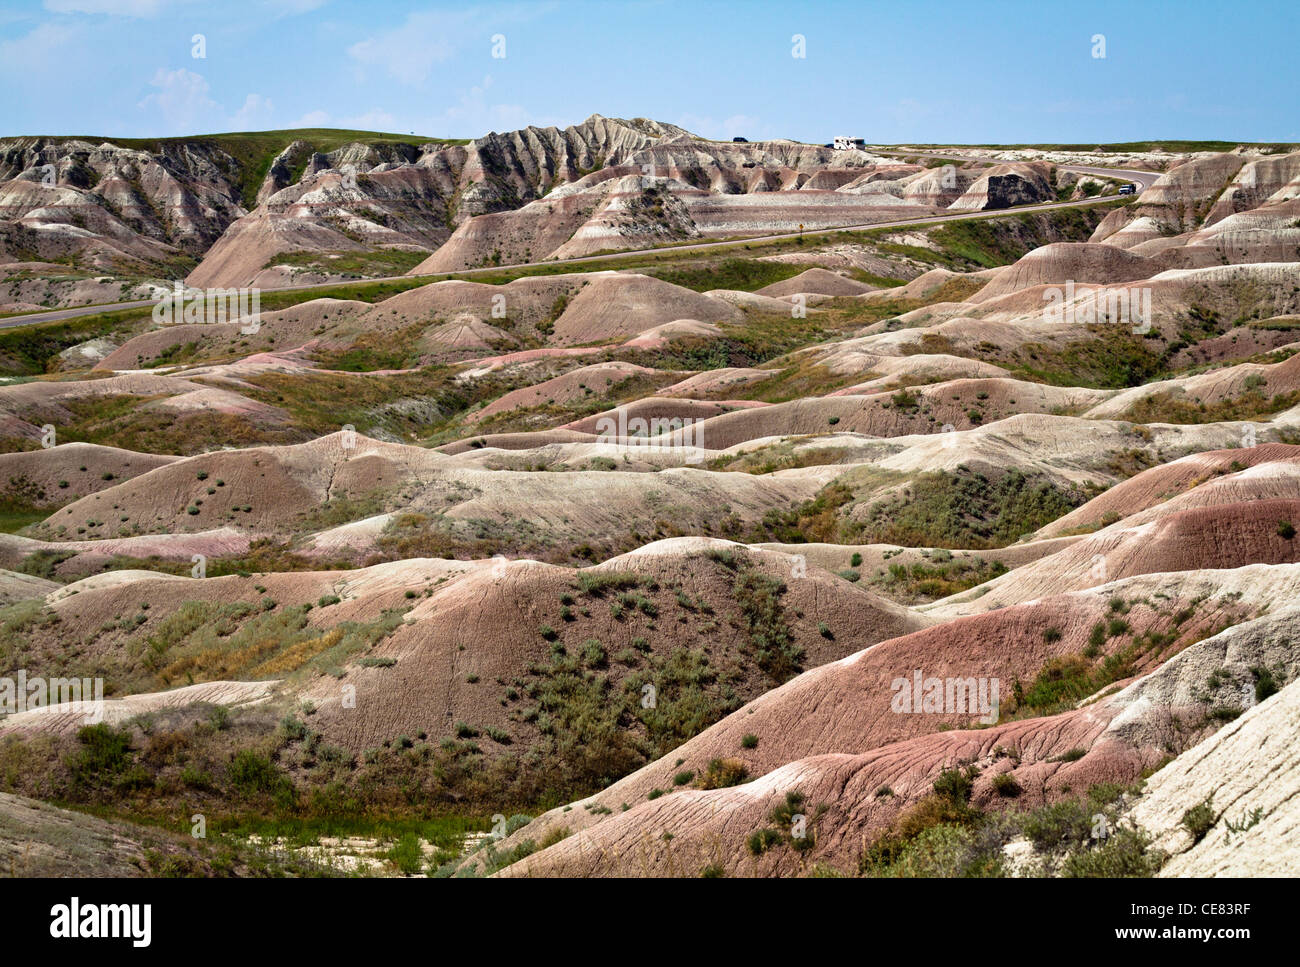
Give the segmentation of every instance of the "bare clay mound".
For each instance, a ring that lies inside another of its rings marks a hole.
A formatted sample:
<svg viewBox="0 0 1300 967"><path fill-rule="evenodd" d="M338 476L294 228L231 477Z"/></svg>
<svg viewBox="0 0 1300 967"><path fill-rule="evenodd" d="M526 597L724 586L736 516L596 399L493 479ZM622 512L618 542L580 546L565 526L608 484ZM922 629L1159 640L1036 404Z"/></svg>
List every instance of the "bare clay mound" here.
<svg viewBox="0 0 1300 967"><path fill-rule="evenodd" d="M670 383L679 375L623 362L605 362L582 367L547 380L506 393L471 415L466 422L477 423L499 414L507 413L513 410L562 404L609 392L618 385L636 377Z"/></svg>
<svg viewBox="0 0 1300 967"><path fill-rule="evenodd" d="M91 537L125 537L139 534L193 532L226 526L257 532L289 527L331 497L362 496L378 489L395 488L416 473L438 466L445 458L432 451L381 442L340 432L300 445L219 451L185 458L72 503L33 529L34 536L57 540Z"/></svg>
<svg viewBox="0 0 1300 967"><path fill-rule="evenodd" d="M1131 820L1156 836L1155 846L1173 855L1160 872L1161 877L1247 877L1300 875L1300 760L1300 682L1294 682L1222 729L1219 733L1185 752L1150 779L1143 797L1131 812ZM1215 822L1204 836L1195 842L1181 819L1190 804L1210 802Z"/></svg>
<svg viewBox="0 0 1300 967"><path fill-rule="evenodd" d="M265 267L274 256L291 251L361 251L364 247L325 224L260 208L232 223L223 235L208 251L200 264L186 279L187 284L201 288L223 286L248 286L266 283ZM283 281L273 274L269 281Z"/></svg>
<svg viewBox="0 0 1300 967"><path fill-rule="evenodd" d="M31 528L32 537L59 542L159 534L178 535L229 527L252 537L317 535L319 547L303 549L336 560L341 552L366 560L377 551L372 541L394 516L408 512L436 519L449 536L471 540L485 522L499 526L506 551L516 551L514 540L533 537L543 545L620 542L643 520L652 528L689 527L703 532L730 517L743 527L769 512L811 498L843 468L815 467L764 475L726 474L688 467L665 469L656 474L614 474L597 471L533 472L468 468L448 455L424 448L385 443L341 431L304 444L218 451L187 458L73 502ZM326 502L352 500L375 509L356 513L374 525L363 535L318 517ZM519 527L520 507L528 508L527 527Z"/></svg>
<svg viewBox="0 0 1300 967"><path fill-rule="evenodd" d="M373 621L391 608L405 612L402 623L369 652L348 657L342 679L316 669L290 676L289 692L320 706L314 720L331 739L360 750L404 734L450 735L461 720L489 732L497 745L526 748L541 735L539 722L524 714L528 698L500 685L531 675L531 665L551 661L560 646L615 684L653 660L680 660L688 648L712 666L708 681L720 675L740 703L771 687L770 675L752 655L756 646L737 589L741 578L778 584L779 611L801 653L797 667L812 667L926 623L909 611L787 555L768 552L749 555L738 565L727 555L746 553L728 542L691 538L660 542L588 569L560 568L536 562L405 560L354 571L300 572L198 579L139 574L112 580L92 577L47 598L58 619L44 648L59 650L75 643L102 659L112 675L135 668L128 641L150 630L118 627L109 620L145 600L154 603L144 621L162 620L189 602L301 605L331 594L338 601L306 612L309 624L325 633L346 621ZM145 692L114 711L187 702L184 691ZM54 714L15 723L29 730L61 731L68 723ZM266 696L273 682L251 682L237 700ZM341 683L355 688L355 707L343 705ZM198 700L224 701L225 692L215 685Z"/></svg>
<svg viewBox="0 0 1300 967"><path fill-rule="evenodd" d="M566 429L556 429L543 431L489 434L467 437L436 448L437 452L449 455L456 455L479 449L490 448L513 450L528 450L555 444L592 442L595 438L593 434Z"/></svg>
<svg viewBox="0 0 1300 967"><path fill-rule="evenodd" d="M580 419L564 425L561 429L588 433L605 432L611 421L616 428L615 435L634 433L642 425L632 422L638 420L646 421L642 433L649 435L653 429L671 429L674 421L694 422L739 409L748 409L770 405L756 401L699 401L659 397L647 397L624 406Z"/></svg>
<svg viewBox="0 0 1300 967"><path fill-rule="evenodd" d="M1170 268L1196 268L1221 264L1228 253L1234 263L1291 261L1295 256L1295 248L1300 231L1295 223L1300 211L1300 200L1292 198L1229 215L1221 221L1195 231L1171 237L1162 235L1132 244L1130 251L1166 263Z"/></svg>
<svg viewBox="0 0 1300 967"><path fill-rule="evenodd" d="M151 853L154 861L170 852L181 853L185 847L178 848L177 839L154 828L106 820L73 810L62 809L35 799L0 793L0 865L8 875L18 877L140 877L149 875Z"/></svg>
<svg viewBox="0 0 1300 967"><path fill-rule="evenodd" d="M346 682L356 687L356 708L343 708L338 681L325 677L314 679L302 693L320 709L314 719L332 740L358 749L401 734L449 735L458 720L511 736L511 746L525 749L538 738L537 724L524 714L527 696L511 697L497 679L510 683L526 673L531 663L549 663L558 645L579 656L594 639L609 656L592 667L616 683L646 662L634 653L665 657L682 648L700 649L712 665L724 669L738 695L749 700L773 685L753 660L747 627L734 596L738 572L708 555L709 549L745 553L727 542L693 538L659 542L583 571L521 560L472 571L459 580L438 586L407 615L405 624L375 650L375 657L396 659L391 667L348 666ZM866 591L781 554L752 554L754 572L785 583L780 602L795 641L804 650L803 667L813 667L918 625L922 619ZM617 586L601 587L602 575L654 605L628 605L621 614L611 606L620 599ZM819 631L823 623L839 629L830 638ZM555 645L540 629L553 628ZM567 607L560 601L567 594L575 601ZM562 616L565 606L573 612L571 621ZM679 590L692 604L681 606ZM803 578L792 577L797 565Z"/></svg>
<svg viewBox="0 0 1300 967"><path fill-rule="evenodd" d="M1068 281L1083 284L1113 283L1148 278L1163 268L1143 257L1116 246L1094 243L1054 243L1032 250L1004 271L971 298L971 302L982 302L1038 285L1051 284L1063 285Z"/></svg>
<svg viewBox="0 0 1300 967"><path fill-rule="evenodd" d="M707 323L739 322L743 317L739 310L727 303L648 276L609 272L597 274L574 296L555 323L553 342L560 345L574 345L614 339L625 339L666 323L681 319L692 319Z"/></svg>
<svg viewBox="0 0 1300 967"><path fill-rule="evenodd" d="M712 399L729 396L750 386L772 377L775 371L752 368L728 367L696 374L661 390L660 395L699 399Z"/></svg>
<svg viewBox="0 0 1300 967"><path fill-rule="evenodd" d="M557 300L576 292L587 278L579 274L517 279L503 286L457 280L440 281L403 292L375 304L367 314L367 322L374 324L390 318L405 324L423 321L448 320L461 316L490 324L505 317L533 326L549 315Z"/></svg>
<svg viewBox="0 0 1300 967"><path fill-rule="evenodd" d="M883 438L969 428L1015 414L1040 413L1094 403L1107 396L1107 391L1065 388L1001 378L984 379L960 379L892 392L879 392L861 396L837 395L810 397L716 416L689 430L680 431L679 438L696 431L711 449L721 449L768 437L834 432L854 432Z"/></svg>
<svg viewBox="0 0 1300 967"><path fill-rule="evenodd" d="M721 337L722 331L718 326L693 320L684 319L671 322L646 330L622 344L625 349L652 349L661 348L676 340Z"/></svg>
<svg viewBox="0 0 1300 967"><path fill-rule="evenodd" d="M1198 491L1147 512L1159 514L1145 521L1119 523L983 585L978 592L966 592L921 610L939 617L967 612L973 607L990 610L1052 594L1102 585L1113 580L1148 573L1237 568L1253 564L1282 564L1300 561L1300 540L1280 534L1281 523L1300 519L1300 496L1287 499L1251 499L1244 502L1185 507ZM1285 489L1300 494L1300 474L1290 474Z"/></svg>
<svg viewBox="0 0 1300 967"><path fill-rule="evenodd" d="M592 194L575 194L536 201L515 210L478 215L461 223L447 241L408 273L415 275L453 272L482 265L494 256L508 263L542 260L549 257L586 223L593 201Z"/></svg>
<svg viewBox="0 0 1300 967"><path fill-rule="evenodd" d="M27 710L10 716L0 723L0 737L11 734L71 734L83 727L91 714L108 724L116 725L143 714L169 708L180 708L200 703L236 707L263 702L269 698L278 682L274 681L240 682L232 681L214 681L184 687L169 691L129 696L119 699L105 700L99 708L89 700Z"/></svg>
<svg viewBox="0 0 1300 967"><path fill-rule="evenodd" d="M63 404L122 395L145 396L170 396L202 389L199 385L157 374L134 373L99 379L56 381L37 380L0 386L0 419L7 424L7 435L25 435L37 440L42 437L42 424L66 425L74 421L74 414Z"/></svg>
<svg viewBox="0 0 1300 967"><path fill-rule="evenodd" d="M1130 782L1145 769L1157 768L1171 750L1188 750L1154 776L1132 817L1163 836L1157 846L1187 848L1188 838L1180 820L1187 807L1215 790L1226 806L1258 806L1279 838L1260 839L1258 849L1276 852L1277 843L1296 843L1294 756L1284 752L1261 757L1260 748L1296 731L1295 684L1216 733L1221 723L1205 713L1213 704L1242 699L1235 693L1253 665L1267 664L1292 679L1300 668L1285 639L1294 634L1300 614L1291 607L1282 613L1261 617L1194 644L1150 674L1099 701L1052 716L1014 721L986 729L931 733L857 754L824 754L796 759L744 785L712 791L683 790L606 815L584 809L554 810L515 833L512 842L539 838L567 823L579 831L503 870L501 876L698 876L707 866L731 876L805 875L825 866L852 876L865 849L919 799L931 793L942 769L973 763L979 770L971 801L985 810L1034 807L1102 782ZM792 792L803 796L800 809L808 818L810 848L797 850L782 842L756 856L747 844L755 832L773 826L772 814ZM1244 871L1222 818L1208 844L1176 857L1161 875L1185 875L1202 868ZM1009 774L1021 789L1012 806L996 792L994 780ZM1240 775L1240 761L1261 762L1252 781ZM1206 680L1216 670L1225 684L1207 695ZM1289 858L1266 865L1281 871L1295 866ZM1200 723L1190 728L1170 725L1177 720Z"/></svg>
<svg viewBox="0 0 1300 967"><path fill-rule="evenodd" d="M54 576L64 579L97 572L116 563L115 558L149 559L154 558L170 562L191 562L195 553L210 558L241 555L249 551L250 535L228 527L193 533L171 533L94 539L47 541L9 534L0 534L0 567L19 568L34 555L59 558L53 569Z"/></svg>
<svg viewBox="0 0 1300 967"><path fill-rule="evenodd" d="M274 336L276 347L291 348L302 346L321 332L333 330L356 331L360 317L372 308L370 304L358 301L323 298L310 300L281 310L261 313L258 333L254 336L242 331L247 323L212 323L197 325L164 325L132 337L94 366L97 371L114 371L138 369L157 360L166 351L193 342L204 352L235 352L251 342L262 348L263 340Z"/></svg>
<svg viewBox="0 0 1300 967"><path fill-rule="evenodd" d="M819 267L813 267L791 278L756 290L759 294L774 297L783 297L801 293L808 293L833 296L852 296L876 290L877 287L857 281L844 275Z"/></svg>
<svg viewBox="0 0 1300 967"><path fill-rule="evenodd" d="M1300 464L1300 447L1277 443L1269 443L1250 448L1210 450L1185 456L1146 470L1118 484L1040 530L1035 538L1050 537L1095 528L1145 510L1218 477L1246 468L1275 463Z"/></svg>
<svg viewBox="0 0 1300 967"><path fill-rule="evenodd" d="M1172 168L1142 193L1137 204L1112 211L1098 226L1090 240L1094 242L1109 241L1127 248L1147 236L1125 236L1122 230L1143 219L1151 219L1155 234L1162 234L1161 230L1187 231L1194 227L1195 213L1211 204L1247 161L1241 155L1223 154L1189 161Z"/></svg>
<svg viewBox="0 0 1300 967"><path fill-rule="evenodd" d="M56 582L0 568L0 605L7 605L17 601L41 598L61 587Z"/></svg>
<svg viewBox="0 0 1300 967"><path fill-rule="evenodd" d="M1166 399L1196 406L1234 400L1253 392L1269 398L1291 394L1300 389L1300 357L1293 355L1277 363L1244 363L1193 376L1153 382L1121 392L1086 411L1083 415L1092 418L1105 419L1122 418L1131 413L1144 401Z"/></svg>
<svg viewBox="0 0 1300 967"><path fill-rule="evenodd" d="M1173 639L1163 651L1143 655L1133 666L1138 674L1152 670L1171 654L1220 627L1226 618L1247 619L1270 601L1283 601L1300 580L1300 567L1253 568L1250 575L1219 571L1185 575L1151 575L1112 584L1103 590L1078 592L952 621L897 638L806 673L750 704L679 747L671 756L653 763L593 796L589 801L619 812L623 803L644 803L654 789L674 790L673 776L684 768L702 776L712 759L734 759L743 764L749 777L762 777L792 761L825 754L860 754L942 731L973 727L979 712L896 714L891 711L896 678L911 678L918 668L926 677L999 680L1002 710L1013 709L1012 682L1031 682L1049 662L1082 652L1097 621L1111 614L1110 601L1117 596L1133 603L1125 617L1135 638L1149 630L1173 633ZM529 834L567 823L573 829L593 822L589 809L565 813L561 809L540 818ZM1248 588L1256 595L1251 606L1204 599L1219 591L1225 574L1237 580L1223 591ZM1097 659L1125 647L1126 639L1112 639L1103 645ZM757 746L746 748L744 735L758 736ZM1175 622L1178 612L1188 606L1192 613ZM1165 598L1144 600L1158 590Z"/></svg>
<svg viewBox="0 0 1300 967"><path fill-rule="evenodd" d="M74 442L37 450L0 454L0 482L7 481L9 485L0 484L0 492L36 505L58 505L106 488L115 480L126 480L182 458L174 456L149 454L87 443Z"/></svg>

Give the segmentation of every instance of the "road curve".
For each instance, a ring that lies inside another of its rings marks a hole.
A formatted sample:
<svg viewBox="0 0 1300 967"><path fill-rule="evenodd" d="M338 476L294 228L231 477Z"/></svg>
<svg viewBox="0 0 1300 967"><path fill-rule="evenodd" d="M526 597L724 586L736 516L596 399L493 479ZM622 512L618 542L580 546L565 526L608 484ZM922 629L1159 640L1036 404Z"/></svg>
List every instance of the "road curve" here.
<svg viewBox="0 0 1300 967"><path fill-rule="evenodd" d="M1008 213L1032 212L1092 205L1124 196L1100 195L1088 199L1027 205L973 212L954 213L861 224L852 224L804 232L782 233L657 248L628 250L598 255L497 266L428 275L402 275L353 280L351 285L422 278L434 281L451 277L462 278L513 270L562 265L582 265L624 260L630 257L659 254L702 251L751 243L813 238L842 232L929 225L937 223L1004 216ZM101 313L152 307L156 300L134 300L26 314L0 319L0 330L57 321ZM1061 170L1107 177L1125 176L1145 190L1161 176L1158 172L1089 166L1057 164ZM305 291L333 288L349 282L333 282L263 288L261 292ZM902 151L885 153L905 154L910 157L941 158L945 155ZM1007 162L989 158L963 158L962 160L1003 164Z"/></svg>

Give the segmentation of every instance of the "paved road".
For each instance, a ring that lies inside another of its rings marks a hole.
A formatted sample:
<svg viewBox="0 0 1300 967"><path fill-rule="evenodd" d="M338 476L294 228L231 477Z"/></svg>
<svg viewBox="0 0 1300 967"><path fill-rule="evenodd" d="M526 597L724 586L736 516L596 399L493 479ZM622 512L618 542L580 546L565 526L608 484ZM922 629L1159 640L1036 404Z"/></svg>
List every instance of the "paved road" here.
<svg viewBox="0 0 1300 967"><path fill-rule="evenodd" d="M262 293L334 288L339 285L426 278L432 281L454 275L458 278L538 267L593 264L623 260L634 256L698 252L750 243L789 240L829 235L839 232L929 225L944 222L1004 216L1009 213L1031 212L1089 205L1119 197L1115 195L1100 195L1089 199L1018 206L1008 209L939 215L834 227L803 232L783 233L648 249L628 250L607 254L466 270L425 276L404 275L358 280L348 283L333 282L263 288ZM156 300L135 300L122 302L31 313L0 320L0 330L91 315L98 313L152 307ZM1056 166L1062 170L1108 177L1127 177L1145 190L1160 176L1158 172L1060 164ZM903 151L881 152L881 154L902 154L908 157L944 158L950 155ZM1006 162L991 158L963 158L967 160L1002 164Z"/></svg>

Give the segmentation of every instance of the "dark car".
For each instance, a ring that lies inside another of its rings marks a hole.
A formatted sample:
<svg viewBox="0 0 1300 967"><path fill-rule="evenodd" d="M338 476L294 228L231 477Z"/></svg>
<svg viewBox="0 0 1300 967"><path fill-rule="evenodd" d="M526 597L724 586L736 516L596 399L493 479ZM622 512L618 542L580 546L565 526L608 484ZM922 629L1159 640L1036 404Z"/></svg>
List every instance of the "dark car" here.
<svg viewBox="0 0 1300 967"><path fill-rule="evenodd" d="M735 143L748 143L748 139L740 136L736 136L731 140Z"/></svg>

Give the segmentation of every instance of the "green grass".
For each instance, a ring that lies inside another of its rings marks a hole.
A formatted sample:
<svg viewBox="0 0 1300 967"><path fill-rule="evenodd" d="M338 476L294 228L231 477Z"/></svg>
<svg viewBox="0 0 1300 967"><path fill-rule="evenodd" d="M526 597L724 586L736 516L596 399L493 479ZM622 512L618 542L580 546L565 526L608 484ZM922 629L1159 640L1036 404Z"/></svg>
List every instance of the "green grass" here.
<svg viewBox="0 0 1300 967"><path fill-rule="evenodd" d="M646 273L673 284L698 291L707 291L713 289L726 289L751 291L791 278L805 270L806 266L737 258L727 258L716 263L675 267L654 268Z"/></svg>
<svg viewBox="0 0 1300 967"><path fill-rule="evenodd" d="M388 840L413 835L444 848L457 848L468 833L486 831L491 827L486 816L454 813L430 818L391 816L265 816L246 814L229 817L219 824L219 832L246 839L253 836L281 840L288 846L314 846L323 838L361 837Z"/></svg>
<svg viewBox="0 0 1300 967"><path fill-rule="evenodd" d="M109 311L63 320L0 330L0 373L7 375L33 375L45 373L58 353L79 343L99 337L112 336L124 331L131 322L149 317L147 309Z"/></svg>
<svg viewBox="0 0 1300 967"><path fill-rule="evenodd" d="M1300 392L1294 391L1269 396L1255 388L1245 390L1239 397L1206 404L1165 392L1145 397L1126 410L1122 418L1138 423L1201 424L1253 419L1274 414L1300 403Z"/></svg>
<svg viewBox="0 0 1300 967"><path fill-rule="evenodd" d="M899 229L878 229L865 233L879 251L959 271L967 271L1011 264L1032 250L1050 242L1087 241L1098 224L1111 209L1128 202L1107 201L1096 205L1072 207L1045 211L1004 214L996 218L964 219L925 229L924 234L938 249L894 242L889 239L899 233Z"/></svg>
<svg viewBox="0 0 1300 967"><path fill-rule="evenodd" d="M805 651L795 640L793 633L786 620L781 599L787 589L784 582L751 568L741 567L733 586L733 592L747 626L750 647L756 663L768 676L774 685L781 684L801 672Z"/></svg>
<svg viewBox="0 0 1300 967"><path fill-rule="evenodd" d="M1013 470L995 479L960 466L955 472L939 471L921 474L912 480L901 493L874 502L864 514L856 511L854 524L844 530L845 543L887 543L905 546L985 549L1005 546L1057 519L1095 495L1091 491L1061 489L1042 477Z"/></svg>
<svg viewBox="0 0 1300 967"><path fill-rule="evenodd" d="M1093 325L1088 327L1092 338L1072 342L1059 349L1035 342L1016 348L1005 360L998 352L983 353L976 347L977 358L1007 364L1015 377L1061 386L1113 389L1134 387L1162 377L1165 372L1167 354L1161 344L1133 333L1124 327L1112 325Z"/></svg>
<svg viewBox="0 0 1300 967"><path fill-rule="evenodd" d="M268 261L264 269L282 265L314 270L325 274L365 276L384 275L404 275L429 256L429 252L392 249L380 249L372 251L358 252L353 251L331 252L303 251L278 254Z"/></svg>
<svg viewBox="0 0 1300 967"><path fill-rule="evenodd" d="M872 877L901 878L1005 877L1010 874L1003 848L1014 839L1022 836L1034 846L1027 875L1055 875L1069 877L1149 877L1158 872L1166 856L1150 847L1150 839L1144 832L1118 822L1120 795L1138 790L1114 784L1095 784L1085 794L1024 811L1009 808L982 810L970 804L972 784L980 773L972 766L945 770L934 783L934 792L902 812L891 828L869 845L859 859L859 874ZM1005 803L1019 784L1010 773L1001 773L991 783ZM1099 812L1106 818L1109 835L1100 841L1092 837Z"/></svg>
<svg viewBox="0 0 1300 967"><path fill-rule="evenodd" d="M52 369L60 352L77 344L94 338L115 337L119 342L153 327L150 307L114 309L110 306L99 312L62 320L0 329L0 375L40 375ZM408 279L349 282L262 293L260 299L260 310L265 313L287 308L312 300L325 298L373 303L432 282L433 277L412 277Z"/></svg>
<svg viewBox="0 0 1300 967"><path fill-rule="evenodd" d="M1006 573L1008 569L1001 561L990 562L982 558L971 556L956 558L944 550L933 554L930 558L907 565L895 562L889 564L887 574L878 581L887 587L891 596L910 601L933 600L955 594Z"/></svg>
<svg viewBox="0 0 1300 967"><path fill-rule="evenodd" d="M14 534L20 532L24 528L30 525L44 520L53 512L54 508L44 509L18 506L5 502L0 504L0 533Z"/></svg>

